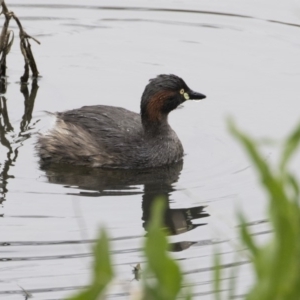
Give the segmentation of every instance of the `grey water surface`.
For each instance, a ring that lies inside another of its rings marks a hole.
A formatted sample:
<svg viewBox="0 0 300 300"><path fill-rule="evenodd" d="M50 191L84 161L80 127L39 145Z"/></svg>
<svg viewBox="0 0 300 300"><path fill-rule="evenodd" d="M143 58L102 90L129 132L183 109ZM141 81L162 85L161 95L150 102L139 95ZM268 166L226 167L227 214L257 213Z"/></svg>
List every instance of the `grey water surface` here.
<svg viewBox="0 0 300 300"><path fill-rule="evenodd" d="M252 283L252 274L247 258L238 246L236 211L241 210L245 213L252 231L263 243L270 235L266 211L266 197L259 184L251 163L227 130L226 117L231 116L239 126L257 138L266 137L277 140L283 139L299 120L300 60L300 1L244 1L243 5L236 1L71 1L6 1L9 8L17 14L28 32L42 42L40 46L31 42L41 76L37 85L31 83L20 90L19 79L23 71L23 59L20 52L17 27L12 23L16 39L7 62L8 66L7 91L0 96L0 187L1 191L0 228L0 298L12 300L26 299L29 294L35 299L63 299L89 283L92 258L91 249L100 227L105 226L110 234L113 259L117 277L109 293L109 299L128 299L130 291L138 288L138 282L133 280L132 267L138 263L143 266L144 258L140 251L153 200L159 195L164 195L167 203L165 223L170 229L171 254L178 260L186 277L187 286L191 286L195 299L212 299L212 253L217 248L221 254L225 290L233 267L239 265L237 296L241 296ZM161 73L174 73L183 78L191 88L207 95L207 99L200 102L187 102L170 115L170 123L182 141L186 153L183 163L161 169L140 171L116 171L67 167L40 168L34 148L37 134L46 131L54 121L44 111L61 111L87 105L103 104L123 107L138 112L141 94L149 79ZM271 162L276 161L279 144L264 147L265 158ZM299 176L299 156L292 166Z"/></svg>

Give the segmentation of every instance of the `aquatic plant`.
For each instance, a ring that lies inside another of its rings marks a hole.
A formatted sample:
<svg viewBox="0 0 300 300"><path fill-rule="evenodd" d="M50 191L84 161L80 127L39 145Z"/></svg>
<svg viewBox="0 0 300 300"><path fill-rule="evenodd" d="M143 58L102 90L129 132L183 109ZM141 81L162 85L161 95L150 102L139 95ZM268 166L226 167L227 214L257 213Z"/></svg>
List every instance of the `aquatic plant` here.
<svg viewBox="0 0 300 300"><path fill-rule="evenodd" d="M40 42L31 36L27 34L22 25L19 19L14 12L8 10L4 0L2 0L0 3L2 10L1 14L3 14L5 18L0 37L0 73L1 81L0 92L4 93L6 88L6 84L5 80L6 74L6 57L10 50L14 40L14 32L9 29L9 24L11 19L15 20L19 29L20 43L21 52L24 58L25 64L24 68L25 70L23 76L20 78L22 83L28 82L29 74L29 69L31 69L33 77L37 78L39 73L36 64L31 48L31 43L30 45L29 38L40 44Z"/></svg>
<svg viewBox="0 0 300 300"><path fill-rule="evenodd" d="M168 243L166 233L162 228L163 213L165 202L161 199L157 199L152 208L152 218L148 228L148 232L144 247L144 253L147 259L147 263L142 275L142 286L137 299L154 300L172 300L177 298L181 291L182 281L182 274L179 265L175 260L171 258L168 252ZM103 229L94 249L94 256L95 258L92 284L85 290L69 300L95 300L104 297L106 289L109 283L113 278L113 273L110 259L108 239L104 229ZM139 265L134 268L135 277L139 279L141 270ZM185 299L190 299L190 294L180 294Z"/></svg>
<svg viewBox="0 0 300 300"><path fill-rule="evenodd" d="M93 275L92 282L88 288L72 298L72 300L86 300L99 299L100 296L104 294L107 287L110 282L113 278L113 273L111 259L109 252L109 243L106 231L102 228L100 235L94 248L94 258L95 258L93 266Z"/></svg>
<svg viewBox="0 0 300 300"><path fill-rule="evenodd" d="M230 131L245 148L257 171L261 182L269 196L269 209L270 225L273 230L269 240L263 245L259 245L247 227L246 217L240 212L238 216L241 224L239 232L242 244L247 247L252 268L256 276L253 285L245 294L244 299L249 300L295 300L300 298L300 210L299 202L300 185L295 176L289 171L288 166L300 143L300 124L284 142L281 157L276 168L270 166L259 149L259 144L236 128L234 124L230 122ZM147 262L143 272L141 290L136 299L157 300L170 300L179 298L192 299L191 293L184 293L182 287L183 277L177 262L170 257L166 235L162 229L162 221L163 201L157 201L153 207L152 216L144 246L144 251ZM93 300L104 298L106 288L113 277L113 273L110 258L108 240L104 230L95 247L94 277L91 285L84 291L69 300ZM233 299L235 295L236 275L233 267L232 279L227 287L222 286L222 275L221 260L219 255L215 255L214 268L214 288L216 300L227 299ZM135 276L139 278L140 266L134 268ZM221 291L228 290L228 294Z"/></svg>
<svg viewBox="0 0 300 300"><path fill-rule="evenodd" d="M230 130L232 133L242 145L251 159L260 179L260 181L267 193L269 198L269 219L271 227L273 231L269 241L262 245L258 244L246 225L247 221L243 214L239 212L240 225L240 235L243 245L245 245L250 256L251 265L255 274L254 284L246 294L245 299L250 300L254 300L258 299L265 300L300 299L300 200L299 195L300 185L294 174L288 169L289 163L295 154L300 142L300 124L287 138L283 143L280 160L277 166L271 166L264 158L264 156L259 149L259 144L237 129L233 122L230 122ZM220 262L218 258L216 264L215 279L217 291L221 290L221 274ZM217 292L216 299L221 299L220 292ZM235 293L231 291L232 296Z"/></svg>

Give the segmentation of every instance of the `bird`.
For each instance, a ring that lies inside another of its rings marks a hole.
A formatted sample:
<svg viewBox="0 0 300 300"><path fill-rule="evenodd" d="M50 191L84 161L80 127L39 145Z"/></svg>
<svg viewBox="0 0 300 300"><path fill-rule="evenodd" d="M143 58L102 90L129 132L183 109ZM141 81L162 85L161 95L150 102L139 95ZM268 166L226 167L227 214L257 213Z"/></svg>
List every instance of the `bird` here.
<svg viewBox="0 0 300 300"><path fill-rule="evenodd" d="M183 146L177 135L168 122L169 113L188 100L199 100L207 97L190 89L183 79L173 74L162 74L149 80L141 97L140 114L128 110L124 108L104 105L83 106L77 109L54 113L56 120L54 127L44 134L39 135L36 145L41 164L45 165L52 164L69 164L97 168L126 169L140 169L153 168L172 164L182 160L184 153Z"/></svg>

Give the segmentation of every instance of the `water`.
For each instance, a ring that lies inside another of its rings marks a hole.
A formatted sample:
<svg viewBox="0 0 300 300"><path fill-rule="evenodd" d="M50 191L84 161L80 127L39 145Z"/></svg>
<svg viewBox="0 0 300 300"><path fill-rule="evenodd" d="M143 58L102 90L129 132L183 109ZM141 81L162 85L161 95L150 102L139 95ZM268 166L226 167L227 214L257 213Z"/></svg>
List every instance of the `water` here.
<svg viewBox="0 0 300 300"><path fill-rule="evenodd" d="M299 43L300 22L298 2L268 2L240 5L234 1L145 2L118 2L88 1L82 6L79 1L54 1L50 6L42 1L27 1L25 5L13 1L7 4L20 18L28 33L41 41L41 45L32 46L42 78L38 81L38 87L29 85L21 94L18 82L23 70L23 61L18 48L17 31L14 25L16 40L8 59L8 90L1 98L0 151L1 167L0 272L0 299L26 299L25 290L37 299L62 299L89 282L92 246L101 225L109 230L117 279L109 298L126 298L129 290L136 287L131 266L145 262L140 250L152 201L157 195L164 194L169 202L164 221L171 231L172 255L178 259L197 299L212 299L211 267L213 249L217 246L221 252L225 284L232 268L238 241L236 231L238 224L234 214L238 208L245 212L252 230L262 242L268 238L269 230L266 214L265 194L258 185L251 163L228 132L225 120L228 115L232 116L238 125L256 137L283 138L299 120L299 82L300 72ZM40 169L34 147L37 132L45 131L52 121L44 111L60 111L87 105L102 104L120 106L138 112L140 96L149 78L162 73L173 73L182 77L192 89L205 94L209 97L198 103L188 102L170 115L170 123L182 141L186 153L183 164L152 171L111 171L64 168ZM238 295L242 294L251 283L252 277L246 257L241 256ZM266 159L276 161L278 146L264 148ZM299 176L299 158L294 161L293 167Z"/></svg>

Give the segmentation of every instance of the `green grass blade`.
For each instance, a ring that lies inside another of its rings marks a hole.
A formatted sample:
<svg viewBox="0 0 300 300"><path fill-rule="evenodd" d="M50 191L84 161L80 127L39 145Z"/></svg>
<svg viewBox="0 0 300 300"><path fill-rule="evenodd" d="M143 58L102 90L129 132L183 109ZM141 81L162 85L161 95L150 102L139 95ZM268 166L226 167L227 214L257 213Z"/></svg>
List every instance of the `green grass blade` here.
<svg viewBox="0 0 300 300"><path fill-rule="evenodd" d="M240 236L241 236L244 243L250 251L252 255L254 257L258 255L258 248L255 244L255 242L248 229L246 223L244 216L240 213L239 215L240 225Z"/></svg>
<svg viewBox="0 0 300 300"><path fill-rule="evenodd" d="M299 145L300 141L300 127L297 128L286 141L284 148L279 170L276 174L264 159L262 154L259 152L257 144L247 136L238 130L231 121L230 126L231 133L239 140L246 150L260 176L261 182L268 193L270 198L269 207L270 223L273 228L273 234L271 240L267 244L260 246L255 246L255 241L247 230L245 226L242 226L241 234L243 242L253 255L253 266L256 273L256 282L245 299L252 300L261 299L265 300L300 299L299 289L300 275L300 220L299 197L299 183L287 172L286 167L289 161Z"/></svg>
<svg viewBox="0 0 300 300"><path fill-rule="evenodd" d="M103 229L99 238L98 239L94 249L94 255L95 261L93 267L94 267L92 284L84 291L73 297L69 300L97 300L104 293L107 286L113 277L113 272L112 267L109 250L109 242L105 230Z"/></svg>
<svg viewBox="0 0 300 300"><path fill-rule="evenodd" d="M155 278L155 284L153 289L153 282L150 286L149 281L145 281L146 287L145 293L152 294L154 299L171 300L176 298L180 290L182 281L182 276L178 265L169 255L167 251L168 247L167 239L165 234L162 230L162 216L164 208L164 202L159 199L153 205L150 224L148 228L148 234L145 245L145 253L148 260L148 265L147 269L151 271Z"/></svg>
<svg viewBox="0 0 300 300"><path fill-rule="evenodd" d="M288 162L291 158L293 154L294 154L300 143L300 124L299 124L289 137L288 137L284 146L284 147L280 164L280 169L283 171L285 169Z"/></svg>
<svg viewBox="0 0 300 300"><path fill-rule="evenodd" d="M228 299L230 300L234 299L236 291L236 286L237 276L239 268L239 266L240 265L236 264L237 260L237 256L236 255L233 261L234 263L231 269L230 273L229 290Z"/></svg>
<svg viewBox="0 0 300 300"><path fill-rule="evenodd" d="M215 299L217 300L221 300L221 268L220 255L216 253L214 255L214 285Z"/></svg>

